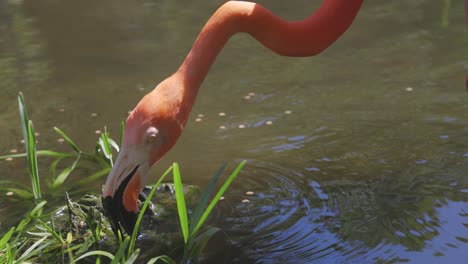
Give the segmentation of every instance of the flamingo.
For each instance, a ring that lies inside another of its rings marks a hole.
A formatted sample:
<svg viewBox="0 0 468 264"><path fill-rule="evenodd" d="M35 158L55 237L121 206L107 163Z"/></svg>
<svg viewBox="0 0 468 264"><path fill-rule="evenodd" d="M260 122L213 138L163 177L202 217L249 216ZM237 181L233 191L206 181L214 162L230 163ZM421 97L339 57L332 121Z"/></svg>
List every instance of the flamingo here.
<svg viewBox="0 0 468 264"><path fill-rule="evenodd" d="M144 96L127 118L121 150L103 188L103 205L114 226L124 229L128 234L132 233L138 213L138 199L148 170L174 146L187 122L198 91L213 62L231 36L240 32L248 33L258 41L279 55L299 57L312 56L319 54L337 40L351 25L361 6L363 0L324 0L317 10L304 20L292 22L283 20L259 4L241 1L230 1L223 4L210 18L200 32L186 58L176 72L156 86L156 88Z"/></svg>

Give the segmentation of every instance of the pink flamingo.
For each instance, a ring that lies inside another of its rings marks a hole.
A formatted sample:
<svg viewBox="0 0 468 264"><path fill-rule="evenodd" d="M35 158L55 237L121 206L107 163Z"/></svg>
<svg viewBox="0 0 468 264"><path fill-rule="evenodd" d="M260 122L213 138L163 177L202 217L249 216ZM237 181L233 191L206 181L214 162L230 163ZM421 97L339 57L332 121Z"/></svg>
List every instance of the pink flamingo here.
<svg viewBox="0 0 468 264"><path fill-rule="evenodd" d="M127 233L132 233L139 209L137 205L139 195L149 168L159 160L173 147L180 135L187 121L199 88L218 54L231 36L239 32L245 32L279 55L301 57L317 55L337 40L350 26L364 0L324 0L320 7L304 21L288 22L278 17L260 5L251 2L231 1L224 4L213 14L201 31L188 55L177 71L158 85L139 102L127 119L124 138L120 153L108 177L103 190L103 206L118 228L123 227Z"/></svg>

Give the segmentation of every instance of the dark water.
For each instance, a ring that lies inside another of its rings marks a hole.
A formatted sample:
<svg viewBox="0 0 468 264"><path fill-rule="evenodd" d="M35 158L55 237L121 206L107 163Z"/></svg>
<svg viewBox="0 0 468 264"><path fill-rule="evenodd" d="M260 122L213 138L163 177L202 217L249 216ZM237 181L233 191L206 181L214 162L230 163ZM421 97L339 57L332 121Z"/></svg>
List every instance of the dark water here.
<svg viewBox="0 0 468 264"><path fill-rule="evenodd" d="M468 97L465 87L465 77L468 73L468 37L463 15L463 1L433 1L427 0L397 1L367 0L356 21L344 37L320 56L312 58L287 58L276 56L245 35L235 36L220 55L204 84L186 130L177 145L151 173L153 180L174 161L180 162L185 183L204 185L222 163L229 161L233 167L241 159L248 159L249 163L226 196L210 222L224 229L234 245L226 259L239 263L465 263L468 253ZM215 1L27 1L0 0L0 153L21 148L16 96L20 90L25 93L30 113L39 133L39 148L65 149L50 128L57 125L91 151L97 138L93 131L106 125L113 134L117 134L119 124L142 96L179 66L204 22L221 2ZM308 15L321 1L261 1L266 6L287 19L299 19ZM15 222L27 205L1 194L0 227L2 231ZM29 182L23 161L0 162L0 178ZM82 192L99 192L103 179ZM69 184L85 175L74 174ZM199 114L203 115L201 122L194 121Z"/></svg>

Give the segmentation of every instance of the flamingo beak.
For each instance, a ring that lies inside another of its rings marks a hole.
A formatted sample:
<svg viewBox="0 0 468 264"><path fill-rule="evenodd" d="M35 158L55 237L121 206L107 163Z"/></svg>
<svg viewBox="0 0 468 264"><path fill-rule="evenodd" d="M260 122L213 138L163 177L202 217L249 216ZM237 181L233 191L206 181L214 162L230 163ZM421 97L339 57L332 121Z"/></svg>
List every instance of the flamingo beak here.
<svg viewBox="0 0 468 264"><path fill-rule="evenodd" d="M138 215L138 198L141 188L141 168L140 164L134 164L127 159L125 153L120 153L120 154L108 178L104 187L102 199L103 207L105 212L111 220L111 225L114 233L116 233L123 228L127 234L132 234Z"/></svg>

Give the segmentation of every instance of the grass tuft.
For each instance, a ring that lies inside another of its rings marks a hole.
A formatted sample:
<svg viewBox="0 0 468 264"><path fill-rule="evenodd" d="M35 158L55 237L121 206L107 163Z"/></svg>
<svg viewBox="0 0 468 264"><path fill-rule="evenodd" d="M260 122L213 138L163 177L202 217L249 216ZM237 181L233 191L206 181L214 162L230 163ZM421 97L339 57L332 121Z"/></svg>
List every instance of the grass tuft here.
<svg viewBox="0 0 468 264"><path fill-rule="evenodd" d="M31 188L12 181L0 181L0 190L15 192L17 199L34 200L34 205L17 225L9 228L0 239L0 263L45 262L62 260L62 262L77 263L85 259L94 258L95 263L101 263L101 258L109 259L111 263L134 263L139 261L140 249L137 248L137 240L142 219L150 204L152 198L163 180L172 172L175 190L175 197L183 241L183 256L179 257L182 263L198 262L206 243L221 229L214 227L202 229L210 214L221 197L239 173L246 161L241 162L209 202L214 190L226 167L226 163L217 171L202 194L190 218L186 203L179 165L175 163L167 169L154 185L142 206L132 233L125 237L119 232L115 241L118 246L115 250L103 249L103 241L110 240L114 234L107 219L102 215L102 209L91 207L85 213L79 204L72 202L66 193L66 206L54 209L46 208L47 200L63 196L63 191L57 192L63 186L76 170L88 162L98 164L102 167L88 177L74 182L73 189L100 179L109 173L113 165L113 153L119 152L124 136L124 122L121 123L118 145L110 136L106 128L97 141L94 153L86 153L65 132L54 126L54 130L71 146L72 152L59 152L51 150L37 150L33 121L28 119L24 97L21 92L18 96L18 102L25 147L25 153L0 156L0 160L10 158L26 158L31 182ZM43 198L38 168L38 156L54 158L49 167L50 174L47 197ZM68 227L55 223L54 217L64 210L68 211ZM176 262L167 255L152 257L147 263L165 263L172 264ZM64 166L65 161L69 164Z"/></svg>

